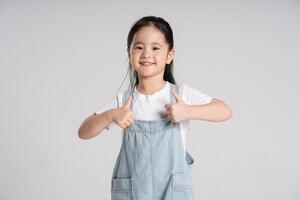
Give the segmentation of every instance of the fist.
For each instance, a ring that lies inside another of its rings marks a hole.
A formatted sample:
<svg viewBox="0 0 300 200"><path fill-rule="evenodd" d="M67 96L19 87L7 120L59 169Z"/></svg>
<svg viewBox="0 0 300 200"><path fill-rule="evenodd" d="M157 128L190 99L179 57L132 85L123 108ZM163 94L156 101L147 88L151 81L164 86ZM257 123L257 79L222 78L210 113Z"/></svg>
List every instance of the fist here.
<svg viewBox="0 0 300 200"><path fill-rule="evenodd" d="M113 120L119 127L124 128L128 127L130 124L134 122L134 116L131 110L130 111L130 107L132 100L132 96L130 95L127 100L127 101L122 107L115 109L115 111L113 115Z"/></svg>
<svg viewBox="0 0 300 200"><path fill-rule="evenodd" d="M189 106L181 99L179 95L172 91L172 95L175 97L176 101L176 103L174 104L167 104L165 105L166 111L166 113L168 117L173 123L177 123L181 121L185 120L189 118L188 111Z"/></svg>

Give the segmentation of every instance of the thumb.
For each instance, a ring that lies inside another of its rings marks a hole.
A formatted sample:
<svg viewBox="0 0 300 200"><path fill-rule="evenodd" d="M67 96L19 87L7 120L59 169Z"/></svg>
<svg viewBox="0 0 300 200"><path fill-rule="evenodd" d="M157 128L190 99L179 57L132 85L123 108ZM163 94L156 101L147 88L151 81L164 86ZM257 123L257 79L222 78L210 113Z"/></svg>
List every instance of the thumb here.
<svg viewBox="0 0 300 200"><path fill-rule="evenodd" d="M132 100L132 96L130 95L127 100L124 106L125 107L130 108L130 107Z"/></svg>
<svg viewBox="0 0 300 200"><path fill-rule="evenodd" d="M173 91L172 90L172 94L175 98L177 103L178 102L181 102L182 100L180 96L176 93Z"/></svg>

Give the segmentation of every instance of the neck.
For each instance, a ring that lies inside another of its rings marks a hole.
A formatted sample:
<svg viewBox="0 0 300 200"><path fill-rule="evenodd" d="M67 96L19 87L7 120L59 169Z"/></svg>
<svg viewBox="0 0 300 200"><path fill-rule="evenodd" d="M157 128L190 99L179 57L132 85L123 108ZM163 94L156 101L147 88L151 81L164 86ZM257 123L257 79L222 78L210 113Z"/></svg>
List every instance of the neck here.
<svg viewBox="0 0 300 200"><path fill-rule="evenodd" d="M141 93L146 95L150 95L158 91L164 87L166 83L166 81L162 79L164 78L158 77L160 78L154 77L147 79L139 79L139 84L138 84L136 89Z"/></svg>

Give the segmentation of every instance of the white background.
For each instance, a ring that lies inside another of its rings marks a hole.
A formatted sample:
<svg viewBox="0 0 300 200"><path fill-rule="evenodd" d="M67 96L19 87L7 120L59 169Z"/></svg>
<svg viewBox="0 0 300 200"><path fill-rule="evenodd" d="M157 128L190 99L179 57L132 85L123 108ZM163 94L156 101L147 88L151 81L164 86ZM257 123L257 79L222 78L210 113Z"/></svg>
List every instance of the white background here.
<svg viewBox="0 0 300 200"><path fill-rule="evenodd" d="M0 200L49 200L110 199L110 179L115 160L120 147L121 128L115 127L109 131L105 130L95 138L88 140L79 139L77 131L82 121L115 96L126 73L128 62L126 51L126 41L128 32L132 24L141 17L148 15L162 16L173 28L175 44L174 75L177 82L188 84L202 92L226 102L233 109L233 119L222 122L192 121L190 131L187 135L187 147L195 160L193 168L196 199L215 200L300 200L299 93L299 67L300 5L299 1L182 1L123 1L117 2L109 1L11 1L1 0L0 5L0 87L1 91L0 106L1 116L0 137Z"/></svg>

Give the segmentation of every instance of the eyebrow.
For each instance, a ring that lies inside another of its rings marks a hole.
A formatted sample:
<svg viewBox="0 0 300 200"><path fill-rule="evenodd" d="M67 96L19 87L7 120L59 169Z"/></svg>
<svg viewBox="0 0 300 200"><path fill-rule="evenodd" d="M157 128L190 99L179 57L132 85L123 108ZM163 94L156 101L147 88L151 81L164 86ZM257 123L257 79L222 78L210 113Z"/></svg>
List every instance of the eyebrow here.
<svg viewBox="0 0 300 200"><path fill-rule="evenodd" d="M133 46L134 44L134 46L138 44L145 44L142 42L137 41L139 42L134 42ZM161 46L163 46L159 43L157 42L153 42L150 44L155 44Z"/></svg>

